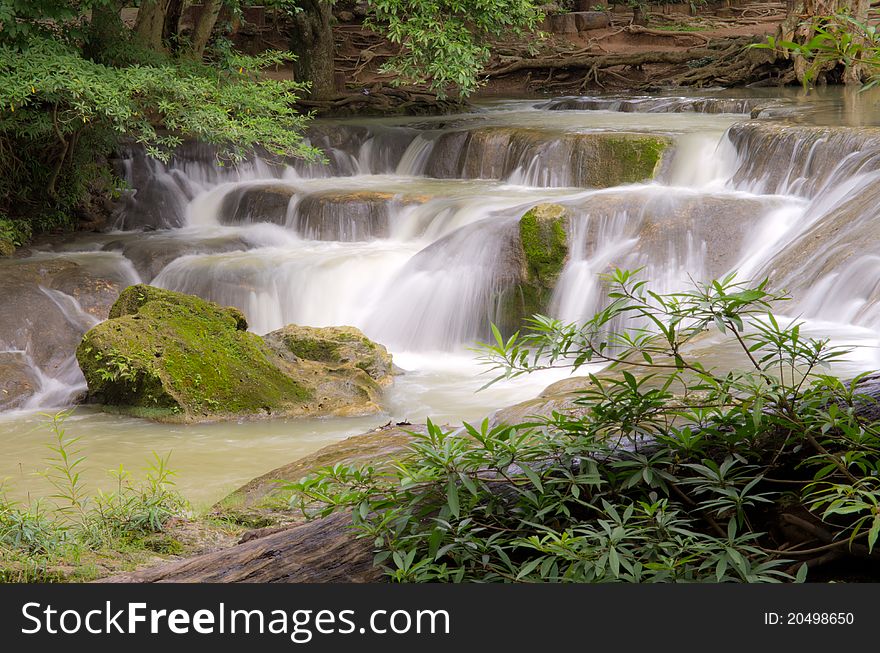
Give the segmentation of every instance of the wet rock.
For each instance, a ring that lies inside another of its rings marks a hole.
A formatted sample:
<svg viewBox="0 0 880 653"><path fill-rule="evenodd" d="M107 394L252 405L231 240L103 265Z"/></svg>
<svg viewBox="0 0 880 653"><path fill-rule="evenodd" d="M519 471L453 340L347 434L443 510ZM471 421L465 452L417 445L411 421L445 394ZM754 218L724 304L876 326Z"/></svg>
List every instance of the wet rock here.
<svg viewBox="0 0 880 653"><path fill-rule="evenodd" d="M0 262L0 349L26 351L32 358L34 363L50 376L64 364L74 352L84 332L96 321L105 318L121 287L127 284L121 271L91 271L87 266L61 258L51 259L12 259Z"/></svg>
<svg viewBox="0 0 880 653"><path fill-rule="evenodd" d="M460 173L460 161L462 152L466 145L470 136L468 131L445 131L435 138L433 147L424 172L429 177L444 179L457 178Z"/></svg>
<svg viewBox="0 0 880 653"><path fill-rule="evenodd" d="M289 186L277 183L271 184L245 185L234 187L224 198L219 213L220 224L241 224L263 222L271 222L282 226L286 224L289 204L296 193L295 189Z"/></svg>
<svg viewBox="0 0 880 653"><path fill-rule="evenodd" d="M660 187L646 187L637 191L598 193L569 205L574 214L571 222L579 226L580 246L589 258L605 247L616 242L622 245L612 262L615 266L633 269L648 265L659 272L667 267L670 259L687 262L689 272L701 279L717 278L733 269L747 252L748 245L747 236L765 215L785 205L785 200L778 198L754 198L723 194L719 195L673 191ZM653 269L644 273L650 280Z"/></svg>
<svg viewBox="0 0 880 653"><path fill-rule="evenodd" d="M240 236L222 236L206 238L199 238L194 235L185 240L171 234L157 233L148 235L138 234L133 237L125 236L106 243L102 248L106 251L117 251L130 260L143 280L149 282L156 278L167 265L181 256L243 251L253 246Z"/></svg>
<svg viewBox="0 0 880 653"><path fill-rule="evenodd" d="M767 100L758 98L722 98L706 97L702 98L684 97L651 97L605 96L597 97L585 96L554 99L539 106L540 109L558 111L572 110L585 111L608 111L642 113L697 113L718 114L722 113L749 114L760 104L766 104Z"/></svg>
<svg viewBox="0 0 880 653"><path fill-rule="evenodd" d="M300 359L322 363L334 369L351 367L363 371L374 381L380 385L391 385L395 371L392 358L385 347L370 340L357 328L347 326L318 328L294 325L289 325L266 335L264 339L269 346L286 358L293 356L292 363Z"/></svg>
<svg viewBox="0 0 880 653"><path fill-rule="evenodd" d="M33 370L22 353L12 352L0 352L0 411L18 408L34 393L39 386L39 381L35 376Z"/></svg>
<svg viewBox="0 0 880 653"><path fill-rule="evenodd" d="M528 211L519 219L519 234L522 251L523 273L521 282L518 287L521 315L525 317L538 313L546 312L556 284L568 257L569 252L568 235L570 212L563 206L556 204L539 204Z"/></svg>
<svg viewBox="0 0 880 653"><path fill-rule="evenodd" d="M110 311L110 319L87 332L77 350L77 359L88 383L90 401L111 405L126 413L168 421L198 421L247 417L293 415L365 414L379 411L380 385L355 363L366 363L364 358L331 365L298 357L289 350L275 349L260 337L246 331L247 321L239 309L223 307L200 298L139 284L126 289Z"/></svg>
<svg viewBox="0 0 880 653"><path fill-rule="evenodd" d="M878 174L865 176L861 183L849 188L847 194L823 210L811 208L820 212L808 226L788 242L768 263L765 269L777 287L785 288L794 298L799 310L808 316L843 323L857 324L875 328L880 327L880 287L877 283L877 268L880 261L880 233L876 227L880 214L880 189Z"/></svg>
<svg viewBox="0 0 880 653"><path fill-rule="evenodd" d="M390 218L395 208L414 203L424 201L424 197L401 195L393 193L372 191L355 191L349 192L329 191L306 195L296 206L293 221L294 229L303 237L311 240L354 241L365 241L380 238L387 238L390 234Z"/></svg>
<svg viewBox="0 0 880 653"><path fill-rule="evenodd" d="M362 192L338 193L331 192L310 194L297 205L294 223L296 231L305 238L314 240L361 241L387 237L389 233L389 203L393 201L395 195L388 193L361 191Z"/></svg>
<svg viewBox="0 0 880 653"><path fill-rule="evenodd" d="M860 174L880 170L880 127L821 127L789 124L775 121L754 120L735 124L728 131L728 137L740 154L739 167L733 178L734 183L755 192L789 194L813 197L831 183L837 183Z"/></svg>
<svg viewBox="0 0 880 653"><path fill-rule="evenodd" d="M282 494L277 480L295 482L320 469L340 463L353 465L370 464L381 466L405 452L414 432L424 433L426 428L422 425L394 426L390 425L364 434L357 435L327 446L310 455L282 466L250 481L217 504L212 511L226 516L261 507L272 506L272 499Z"/></svg>
<svg viewBox="0 0 880 653"><path fill-rule="evenodd" d="M507 180L528 185L557 187L572 186L603 188L652 179L658 171L665 151L672 141L668 138L650 134L611 132L577 133L556 133L543 130L492 126L444 134L437 139L426 167L425 174L441 178L474 178Z"/></svg>

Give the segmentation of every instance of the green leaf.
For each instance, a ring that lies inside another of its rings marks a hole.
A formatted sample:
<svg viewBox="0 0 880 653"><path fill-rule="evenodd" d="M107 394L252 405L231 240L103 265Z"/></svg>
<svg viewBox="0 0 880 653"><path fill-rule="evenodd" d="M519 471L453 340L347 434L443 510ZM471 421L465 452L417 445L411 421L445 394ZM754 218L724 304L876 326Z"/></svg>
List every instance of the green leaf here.
<svg viewBox="0 0 880 653"><path fill-rule="evenodd" d="M451 514L456 518L460 518L460 511L458 489L454 476L450 474L448 479L446 492L447 498L447 504L449 507Z"/></svg>

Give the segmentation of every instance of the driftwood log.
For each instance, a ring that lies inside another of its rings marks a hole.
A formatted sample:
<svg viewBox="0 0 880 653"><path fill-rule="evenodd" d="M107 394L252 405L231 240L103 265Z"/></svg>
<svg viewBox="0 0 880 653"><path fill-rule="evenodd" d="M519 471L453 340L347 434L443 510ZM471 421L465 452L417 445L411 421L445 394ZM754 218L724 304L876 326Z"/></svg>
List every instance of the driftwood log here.
<svg viewBox="0 0 880 653"><path fill-rule="evenodd" d="M263 536L246 539L236 546L134 572L127 573L100 580L105 583L148 583L167 582L190 583L252 583L373 582L381 579L381 571L373 566L373 554L370 540L357 538L351 528L352 518L350 513L338 513L325 518L286 528Z"/></svg>

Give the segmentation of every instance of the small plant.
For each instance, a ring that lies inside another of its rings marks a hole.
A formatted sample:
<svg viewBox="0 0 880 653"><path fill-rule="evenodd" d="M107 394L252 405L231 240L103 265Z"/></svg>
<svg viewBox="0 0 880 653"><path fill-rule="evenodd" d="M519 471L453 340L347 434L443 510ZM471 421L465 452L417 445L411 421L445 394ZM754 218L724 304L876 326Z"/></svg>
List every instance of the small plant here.
<svg viewBox="0 0 880 653"><path fill-rule="evenodd" d="M18 503L10 501L0 494L0 546L22 551L31 556L51 555L60 551L67 541L67 533L66 528L44 512L39 504L24 508Z"/></svg>
<svg viewBox="0 0 880 653"><path fill-rule="evenodd" d="M86 458L79 447L79 438L69 436L64 425L68 412L48 416L53 439L49 447L51 453L46 477L54 488L51 507L38 502L25 506L9 500L0 492L0 582L52 582L65 579L57 569L58 563L75 564L86 552L101 550L148 550L163 553L179 552L181 544L164 533L171 519L189 516L190 506L174 488L174 471L168 466L169 456L161 457L155 454L143 482L136 482L122 466L111 473L116 482L115 491L90 493L82 478Z"/></svg>
<svg viewBox="0 0 880 653"><path fill-rule="evenodd" d="M0 241L5 241L17 247L25 245L30 239L32 235L30 225L24 221L18 220L12 220L0 215Z"/></svg>

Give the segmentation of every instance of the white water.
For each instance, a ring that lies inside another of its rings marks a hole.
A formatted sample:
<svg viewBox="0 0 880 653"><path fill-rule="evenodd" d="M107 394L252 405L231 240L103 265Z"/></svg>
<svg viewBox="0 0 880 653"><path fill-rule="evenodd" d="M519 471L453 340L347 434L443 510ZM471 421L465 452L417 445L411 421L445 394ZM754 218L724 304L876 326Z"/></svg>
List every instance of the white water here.
<svg viewBox="0 0 880 653"><path fill-rule="evenodd" d="M329 123L321 129L352 132L329 151L330 168L307 165L279 168L258 160L234 170L182 158L169 168L153 162L130 163L129 176L144 175L161 190L137 196L119 226L177 224L177 228L141 233L123 231L50 245L41 257L67 256L93 267L123 261L128 283L140 280L242 308L256 333L265 333L290 323L318 326L349 324L389 347L405 373L388 392L385 414L366 418L303 420L169 427L78 409L69 426L80 436L94 469L138 465L150 451L172 449L186 492L199 501L214 500L239 483L330 442L391 420L477 420L497 408L531 398L560 376L558 372L525 377L474 393L485 382L468 348L488 334L488 322L498 319L496 300L514 272L507 247L518 217L537 202L561 202L572 208L570 258L557 285L549 312L568 321L589 317L605 296L597 275L616 267L643 267L655 290L669 291L737 269L744 278L773 273L778 258L844 202L876 182L870 159L853 152L825 171L816 160L827 140L820 140L775 162L786 169L781 176L748 169L752 155L724 133L744 116L593 111L539 111L532 102L502 102L481 114L454 117ZM854 371L876 365L880 251L856 257L803 292L795 311L816 318L807 328L861 347L850 366ZM657 182L601 190L561 186L578 176L566 163L558 140L602 130L659 133L672 137L676 145ZM0 462L0 473L41 488L32 475L42 466L38 420L33 411L68 404L84 387L70 351L68 362L48 374L34 364L40 387L20 411L0 416L0 430L6 453ZM69 293L46 287L45 292L74 328L84 332L95 321ZM516 153L489 167L493 129L530 129ZM281 193L273 204L251 204L245 217L230 215L229 197L265 196L268 188ZM479 128L484 136L466 145L455 132ZM138 214L148 199L171 198L151 205L149 215ZM428 178L442 169L455 178Z"/></svg>

